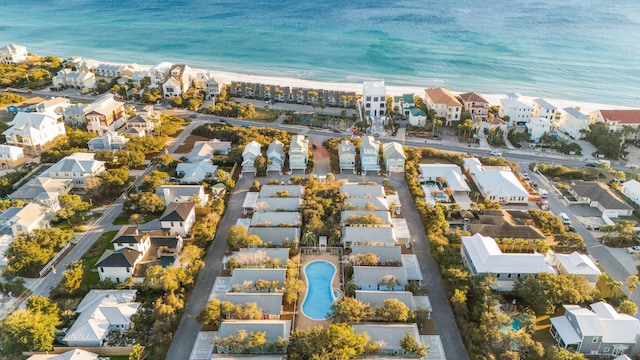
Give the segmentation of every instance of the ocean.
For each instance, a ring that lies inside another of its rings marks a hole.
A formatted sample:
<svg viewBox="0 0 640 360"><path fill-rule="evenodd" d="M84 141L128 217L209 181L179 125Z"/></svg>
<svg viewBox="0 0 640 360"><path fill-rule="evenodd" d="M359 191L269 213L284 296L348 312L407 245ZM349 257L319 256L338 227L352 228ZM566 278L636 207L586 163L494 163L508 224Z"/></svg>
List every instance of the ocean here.
<svg viewBox="0 0 640 360"><path fill-rule="evenodd" d="M253 0L101 1L79 0L0 0L0 46L10 42L25 45L31 53L64 57L76 55L99 60L153 65L163 61L188 64L192 67L231 72L324 81L357 83L365 80L384 79L387 85L449 88L454 91L474 91L495 95L518 90L522 95L640 107L640 8L636 0L601 1L595 0L457 0L379 0L357 1Z"/></svg>

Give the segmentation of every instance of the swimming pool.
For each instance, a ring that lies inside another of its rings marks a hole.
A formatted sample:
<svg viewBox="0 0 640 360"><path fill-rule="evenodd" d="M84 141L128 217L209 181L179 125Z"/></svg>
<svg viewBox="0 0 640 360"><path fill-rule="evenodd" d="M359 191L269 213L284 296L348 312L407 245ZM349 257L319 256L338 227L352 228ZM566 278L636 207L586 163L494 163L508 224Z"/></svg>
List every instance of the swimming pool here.
<svg viewBox="0 0 640 360"><path fill-rule="evenodd" d="M301 308L303 315L313 320L325 320L329 314L331 305L340 294L332 289L332 283L337 271L335 265L326 261L320 260L308 263L303 269L307 282L307 292Z"/></svg>
<svg viewBox="0 0 640 360"><path fill-rule="evenodd" d="M513 317L511 326L513 330L517 331L521 329L522 327L522 326L518 318L517 317Z"/></svg>

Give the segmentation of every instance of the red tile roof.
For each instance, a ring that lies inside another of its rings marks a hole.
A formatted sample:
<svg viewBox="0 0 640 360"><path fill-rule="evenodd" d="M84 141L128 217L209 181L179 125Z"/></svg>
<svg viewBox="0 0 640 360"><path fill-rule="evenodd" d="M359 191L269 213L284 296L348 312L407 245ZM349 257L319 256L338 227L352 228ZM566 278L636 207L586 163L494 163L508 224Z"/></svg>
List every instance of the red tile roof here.
<svg viewBox="0 0 640 360"><path fill-rule="evenodd" d="M425 95L431 99L434 104L445 104L450 107L451 106L462 106L456 98L448 89L440 88L430 88L425 90Z"/></svg>
<svg viewBox="0 0 640 360"><path fill-rule="evenodd" d="M482 97L483 96L479 94L474 92L467 92L469 93L464 93L459 95L461 99L465 102L476 102L487 103L488 105L488 101Z"/></svg>
<svg viewBox="0 0 640 360"><path fill-rule="evenodd" d="M600 110L602 116L606 122L614 122L622 124L640 124L640 110Z"/></svg>

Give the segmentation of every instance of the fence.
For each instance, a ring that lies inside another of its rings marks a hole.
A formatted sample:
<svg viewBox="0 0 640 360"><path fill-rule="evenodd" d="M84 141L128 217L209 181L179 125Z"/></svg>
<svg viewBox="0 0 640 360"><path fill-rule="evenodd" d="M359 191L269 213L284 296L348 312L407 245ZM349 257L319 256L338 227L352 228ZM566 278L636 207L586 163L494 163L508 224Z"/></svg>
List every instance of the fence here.
<svg viewBox="0 0 640 360"><path fill-rule="evenodd" d="M71 246L71 242L68 242L43 268L39 271L39 276L41 277L48 272L51 268L57 261L57 260L61 258Z"/></svg>

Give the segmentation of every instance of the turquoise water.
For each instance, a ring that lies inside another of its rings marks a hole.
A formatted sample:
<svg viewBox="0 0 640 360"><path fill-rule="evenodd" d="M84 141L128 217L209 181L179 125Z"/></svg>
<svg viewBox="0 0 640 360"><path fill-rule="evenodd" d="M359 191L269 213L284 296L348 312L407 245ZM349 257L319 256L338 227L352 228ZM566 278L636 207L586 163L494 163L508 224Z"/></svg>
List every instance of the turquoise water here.
<svg viewBox="0 0 640 360"><path fill-rule="evenodd" d="M66 56L78 55L108 61L133 62L152 65L163 61L182 62L209 69L327 81L358 82L364 79L384 78L389 85L442 86L458 91L474 91L500 94L514 90L526 95L635 106L640 105L640 95L636 87L640 80L640 8L636 0L620 0L612 2L589 0L503 0L481 1L409 0L327 1L208 0L146 1L32 0L20 1L0 0L0 43L13 42L27 46L32 53Z"/></svg>
<svg viewBox="0 0 640 360"><path fill-rule="evenodd" d="M511 326L513 330L517 331L521 329L522 327L522 326L518 318L512 318L512 322Z"/></svg>
<svg viewBox="0 0 640 360"><path fill-rule="evenodd" d="M327 261L315 261L306 265L304 269L305 276L307 280L307 292L302 307L303 313L309 318L315 320L325 320L330 312L330 307L336 297L336 293L332 289L332 284L333 278L336 272L335 266Z"/></svg>

